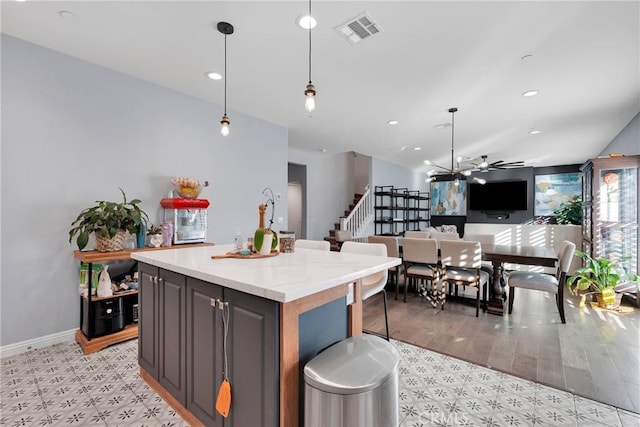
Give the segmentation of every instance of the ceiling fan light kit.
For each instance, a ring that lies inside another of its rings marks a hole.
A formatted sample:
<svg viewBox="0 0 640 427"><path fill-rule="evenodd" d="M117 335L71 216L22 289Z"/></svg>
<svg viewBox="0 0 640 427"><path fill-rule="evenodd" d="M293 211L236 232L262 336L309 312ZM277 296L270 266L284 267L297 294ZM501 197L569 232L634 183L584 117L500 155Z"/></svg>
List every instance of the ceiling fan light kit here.
<svg viewBox="0 0 640 427"><path fill-rule="evenodd" d="M474 172L486 172L490 170L515 168L524 166L524 161L505 162L501 160L490 163L487 161L488 155L481 155L482 162L476 164L472 162L470 167L462 167L461 162L465 159L461 156L455 156L454 139L454 132L455 128L454 121L454 116L459 108L452 107L447 110L452 115L451 124L451 167L449 168L435 164L429 160L423 160L425 165L434 167L427 171L428 178L424 182L431 182L436 180L438 176L454 176L454 185L459 185L459 180L463 177L469 177ZM481 184L485 184L487 180L476 177L473 177L473 180Z"/></svg>

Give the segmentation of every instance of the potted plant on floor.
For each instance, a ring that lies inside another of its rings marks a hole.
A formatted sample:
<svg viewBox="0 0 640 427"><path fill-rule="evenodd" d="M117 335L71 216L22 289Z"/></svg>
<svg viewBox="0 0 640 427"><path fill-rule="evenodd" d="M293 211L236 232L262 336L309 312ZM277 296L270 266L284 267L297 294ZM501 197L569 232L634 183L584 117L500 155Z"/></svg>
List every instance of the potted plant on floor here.
<svg viewBox="0 0 640 427"><path fill-rule="evenodd" d="M638 276L627 272L623 265L626 258L614 259L610 259L602 257L593 258L581 251L576 251L575 255L585 259L585 267L577 269L574 275L568 278L566 282L566 286L572 294L578 295L579 291L592 290L582 295L580 305L583 305L587 295L591 294L595 296L600 307L610 309L615 309L620 305L621 294L615 294L615 287L622 282L638 282Z"/></svg>
<svg viewBox="0 0 640 427"><path fill-rule="evenodd" d="M72 227L69 233L69 243L77 235L76 242L80 250L84 249L88 243L90 234L94 232L96 239L96 250L102 252L118 251L123 249L125 235L127 231L134 236L142 226L148 222L148 216L138 205L142 202L138 199L127 200L124 190L120 189L123 197L122 202L96 201L96 205L82 210L78 216L72 223Z"/></svg>

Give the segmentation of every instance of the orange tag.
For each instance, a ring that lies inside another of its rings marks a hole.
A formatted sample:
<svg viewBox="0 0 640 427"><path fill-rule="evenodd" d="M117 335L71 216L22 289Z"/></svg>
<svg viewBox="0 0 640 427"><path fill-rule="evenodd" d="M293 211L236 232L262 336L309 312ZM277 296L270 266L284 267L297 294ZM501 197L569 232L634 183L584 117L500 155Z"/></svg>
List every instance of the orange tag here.
<svg viewBox="0 0 640 427"><path fill-rule="evenodd" d="M226 418L229 413L231 401L231 390L230 383L224 379L219 389L218 395L216 403L216 409L222 416Z"/></svg>

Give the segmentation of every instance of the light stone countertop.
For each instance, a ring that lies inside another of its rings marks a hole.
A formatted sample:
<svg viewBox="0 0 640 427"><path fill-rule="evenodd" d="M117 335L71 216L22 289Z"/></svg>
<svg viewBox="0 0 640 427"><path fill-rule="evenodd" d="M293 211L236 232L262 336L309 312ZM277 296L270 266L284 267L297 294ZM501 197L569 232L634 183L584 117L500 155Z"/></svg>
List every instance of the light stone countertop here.
<svg viewBox="0 0 640 427"><path fill-rule="evenodd" d="M324 251L298 248L294 253L282 253L273 257L254 259L212 259L211 256L224 254L234 249L232 244L158 251L136 252L131 254L132 259L165 269L243 292L283 303L290 302L387 269L400 264L402 259L397 258Z"/></svg>

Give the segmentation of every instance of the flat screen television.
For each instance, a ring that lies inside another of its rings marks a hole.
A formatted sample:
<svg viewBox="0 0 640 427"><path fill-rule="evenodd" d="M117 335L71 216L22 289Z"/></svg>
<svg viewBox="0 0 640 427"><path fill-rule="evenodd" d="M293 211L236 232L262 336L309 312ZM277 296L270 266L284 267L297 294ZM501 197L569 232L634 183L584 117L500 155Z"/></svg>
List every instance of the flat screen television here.
<svg viewBox="0 0 640 427"><path fill-rule="evenodd" d="M488 182L484 185L477 183L469 183L469 209L473 210L495 212L509 212L523 210L527 210L527 202L528 198L527 187L527 181L502 181Z"/></svg>

